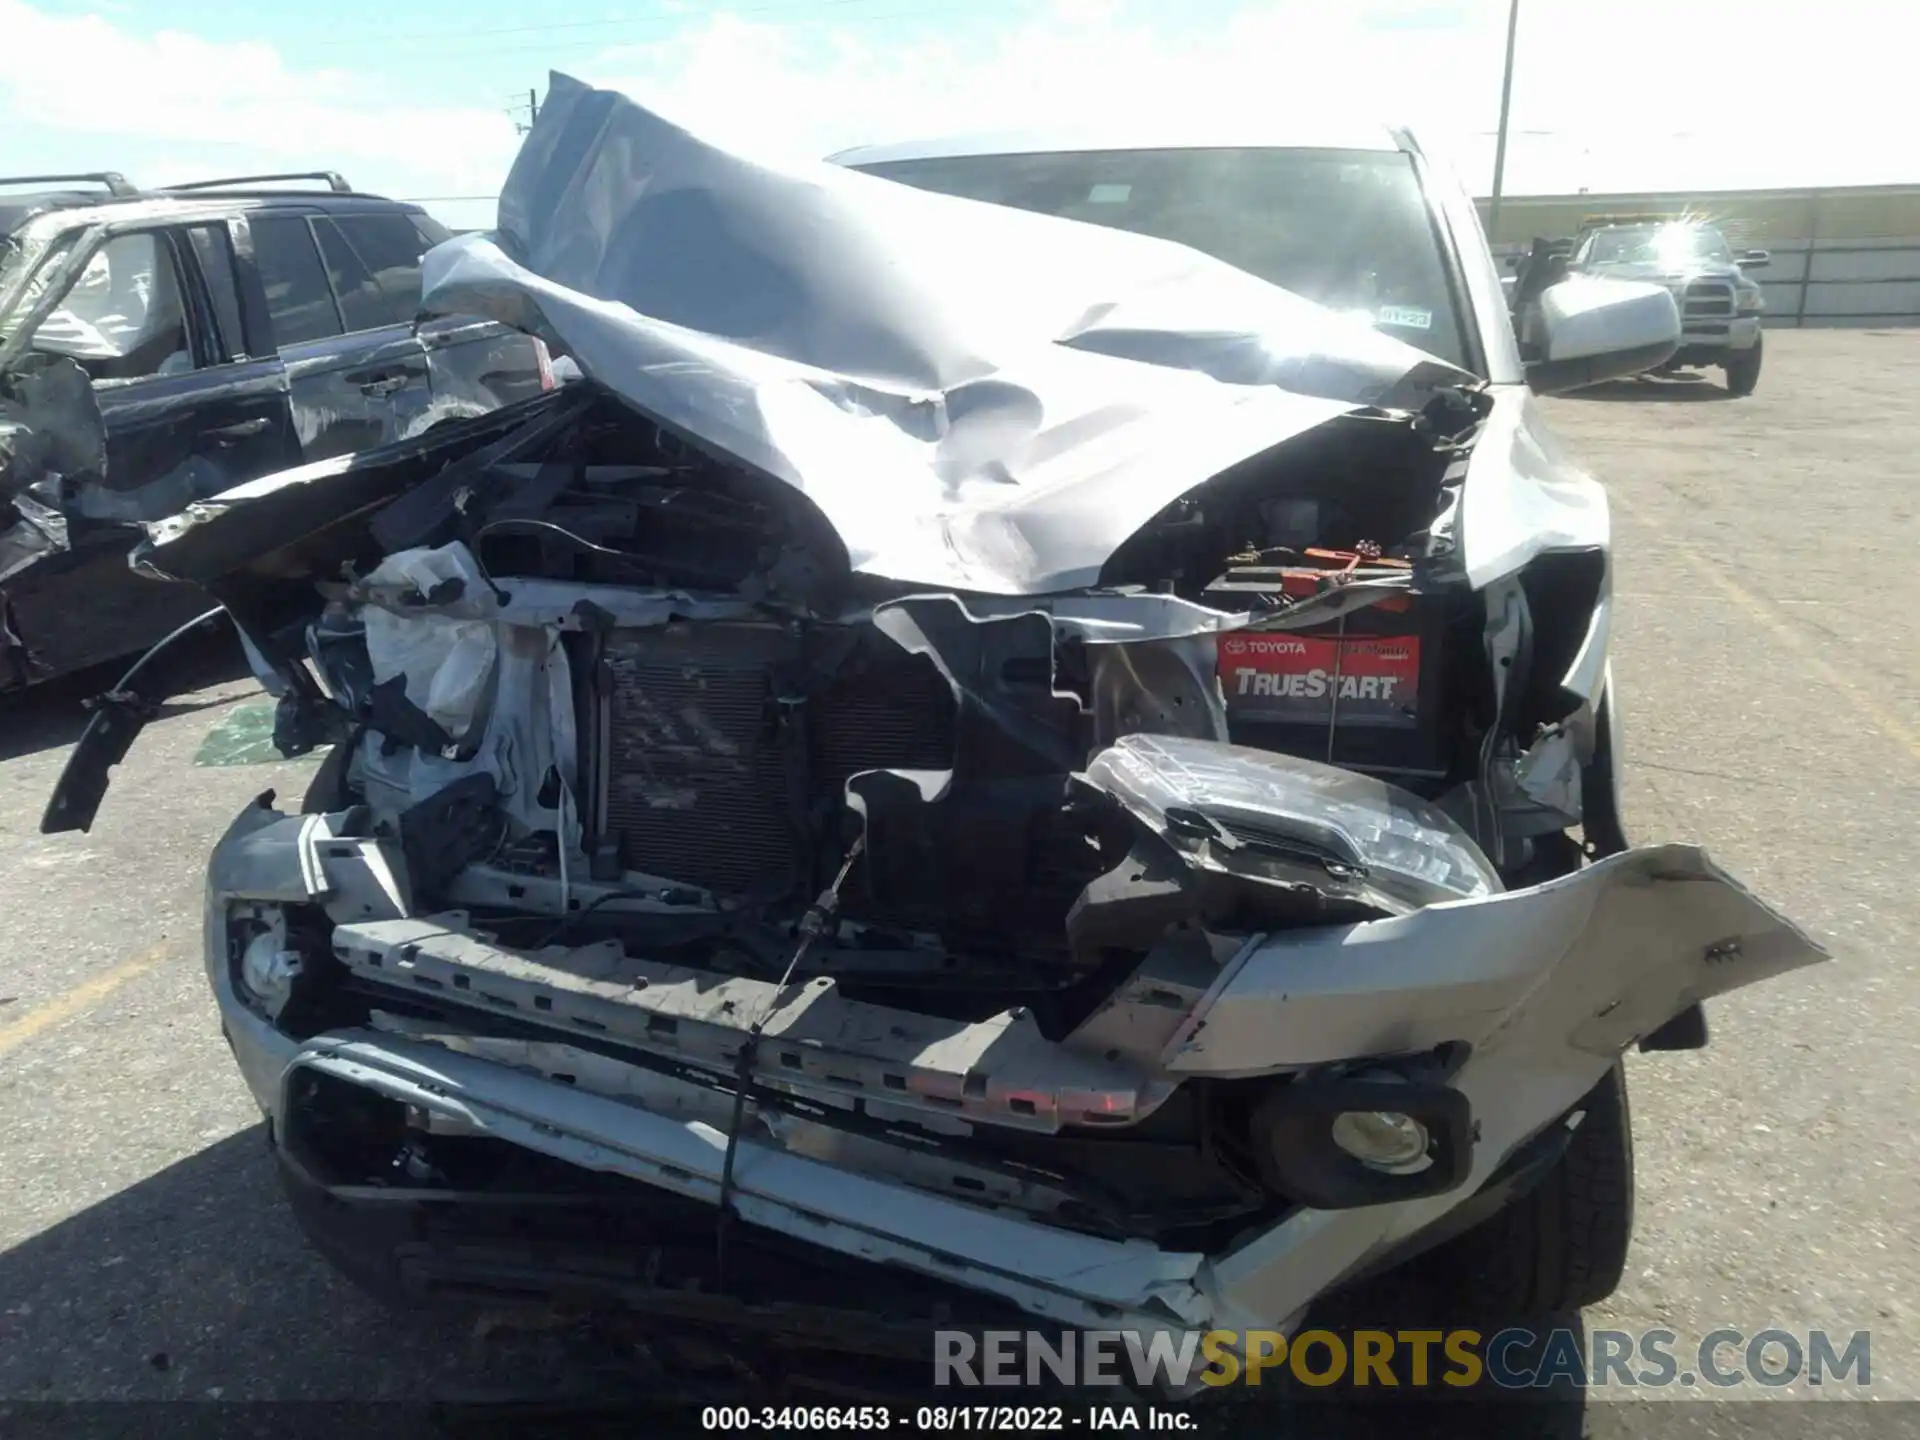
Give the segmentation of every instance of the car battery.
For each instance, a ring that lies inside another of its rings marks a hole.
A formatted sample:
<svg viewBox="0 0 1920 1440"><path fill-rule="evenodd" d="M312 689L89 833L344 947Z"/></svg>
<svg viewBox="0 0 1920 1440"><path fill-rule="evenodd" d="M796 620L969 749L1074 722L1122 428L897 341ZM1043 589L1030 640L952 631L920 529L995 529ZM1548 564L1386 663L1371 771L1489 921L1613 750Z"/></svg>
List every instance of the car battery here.
<svg viewBox="0 0 1920 1440"><path fill-rule="evenodd" d="M1217 668L1232 742L1391 777L1438 777L1447 772L1440 708L1446 626L1440 605L1401 589L1330 622L1305 628L1234 631L1219 636ZM1205 590L1205 601L1225 610L1266 609L1319 596L1336 587L1407 574L1408 564L1358 552L1296 551L1288 563L1249 565L1230 569Z"/></svg>

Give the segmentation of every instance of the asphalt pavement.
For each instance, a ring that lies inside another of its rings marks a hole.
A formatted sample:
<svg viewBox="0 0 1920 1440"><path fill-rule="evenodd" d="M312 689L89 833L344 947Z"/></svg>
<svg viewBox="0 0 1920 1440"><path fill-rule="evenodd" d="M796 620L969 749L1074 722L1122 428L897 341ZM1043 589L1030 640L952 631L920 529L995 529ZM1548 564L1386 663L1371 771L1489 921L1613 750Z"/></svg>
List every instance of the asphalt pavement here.
<svg viewBox="0 0 1920 1440"><path fill-rule="evenodd" d="M1913 1228L1920 1187L1920 974L1914 968L1920 811L1920 330L1769 332L1767 367L1754 397L1727 399L1717 379L1629 382L1546 403L1558 434L1611 488L1616 526L1617 678L1627 730L1627 822L1636 840L1692 840L1832 948L1835 962L1714 1002L1710 1049L1629 1060L1639 1176L1637 1236L1622 1291L1583 1318L1589 1329L1871 1331L1873 1394L1882 1399L1920 1399L1920 1255ZM170 706L127 759L91 835L40 837L37 817L82 721L83 682L0 706L0 1376L0 1400L472 1398L548 1385L580 1364L567 1336L389 1315L360 1297L307 1250L282 1206L255 1110L221 1042L201 975L199 882L204 853L240 807L264 789L298 794L313 763L196 764L211 730L260 697L245 675L211 657L208 684ZM1562 1433L1643 1434L1638 1408L1589 1405ZM1810 1434L1877 1433L1872 1422L1824 1405ZM1725 1409L1691 1434L1752 1429Z"/></svg>

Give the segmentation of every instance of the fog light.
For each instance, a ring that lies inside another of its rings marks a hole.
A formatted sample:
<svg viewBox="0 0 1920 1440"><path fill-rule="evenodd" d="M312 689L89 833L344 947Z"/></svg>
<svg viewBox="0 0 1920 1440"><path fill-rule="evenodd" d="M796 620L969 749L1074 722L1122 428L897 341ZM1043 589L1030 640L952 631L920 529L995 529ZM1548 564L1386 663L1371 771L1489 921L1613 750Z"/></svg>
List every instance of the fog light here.
<svg viewBox="0 0 1920 1440"><path fill-rule="evenodd" d="M1473 1122L1468 1097L1441 1081L1377 1067L1358 1075L1331 1073L1298 1075L1274 1084L1249 1117L1249 1136L1263 1182L1275 1194L1309 1209L1335 1210L1398 1202L1457 1190L1472 1172ZM1438 1065L1428 1065L1428 1074L1439 1075Z"/></svg>
<svg viewBox="0 0 1920 1440"><path fill-rule="evenodd" d="M1336 1116L1331 1127L1331 1138L1343 1152L1373 1169L1392 1174L1412 1174L1424 1169L1430 1164L1428 1131L1417 1120L1403 1113L1349 1111Z"/></svg>

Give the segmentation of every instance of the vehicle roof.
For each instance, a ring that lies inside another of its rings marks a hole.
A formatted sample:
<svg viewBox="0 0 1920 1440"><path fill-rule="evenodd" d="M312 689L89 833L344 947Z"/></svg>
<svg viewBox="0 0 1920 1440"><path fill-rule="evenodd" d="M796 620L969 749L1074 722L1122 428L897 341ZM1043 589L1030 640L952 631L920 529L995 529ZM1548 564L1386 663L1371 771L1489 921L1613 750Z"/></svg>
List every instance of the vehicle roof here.
<svg viewBox="0 0 1920 1440"><path fill-rule="evenodd" d="M9 233L30 217L49 210L69 208L107 202L111 198L98 192L12 192L0 195L0 234Z"/></svg>
<svg viewBox="0 0 1920 1440"><path fill-rule="evenodd" d="M99 191L0 192L0 234L10 234L31 219L51 213L70 214L78 224L113 220L144 212L160 215L175 210L195 216L272 208L309 208L327 211L384 210L398 209L423 213L420 206L360 192L259 188L180 191L152 190L119 197Z"/></svg>
<svg viewBox="0 0 1920 1440"><path fill-rule="evenodd" d="M1685 228L1717 230L1715 223L1702 217L1664 216L1651 217L1590 223L1582 228L1585 233L1599 233L1609 231L1632 231L1671 228Z"/></svg>
<svg viewBox="0 0 1920 1440"><path fill-rule="evenodd" d="M1249 148L1419 152L1410 131L1376 120L1331 116L1304 116L1229 123L1217 120L1155 117L1101 124L1086 123L968 134L859 146L831 155L831 162L851 168L912 160L977 156L1099 151Z"/></svg>

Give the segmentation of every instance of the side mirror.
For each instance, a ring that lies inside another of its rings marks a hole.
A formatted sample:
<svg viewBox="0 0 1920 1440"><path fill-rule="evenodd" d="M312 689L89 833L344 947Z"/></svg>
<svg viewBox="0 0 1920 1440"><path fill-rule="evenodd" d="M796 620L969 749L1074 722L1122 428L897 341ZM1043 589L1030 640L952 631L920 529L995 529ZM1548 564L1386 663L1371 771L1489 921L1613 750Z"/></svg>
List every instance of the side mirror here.
<svg viewBox="0 0 1920 1440"><path fill-rule="evenodd" d="M1610 379L1640 374L1659 366L1675 352L1681 341L1681 317L1671 293L1663 287L1646 283L1575 276L1548 287L1539 297L1535 336L1537 359L1527 365L1527 381L1531 389L1543 394L1561 393Z"/></svg>
<svg viewBox="0 0 1920 1440"><path fill-rule="evenodd" d="M1765 268L1770 265L1770 255L1768 251L1760 249L1751 249L1744 252L1737 261L1738 266L1743 269L1752 269Z"/></svg>

